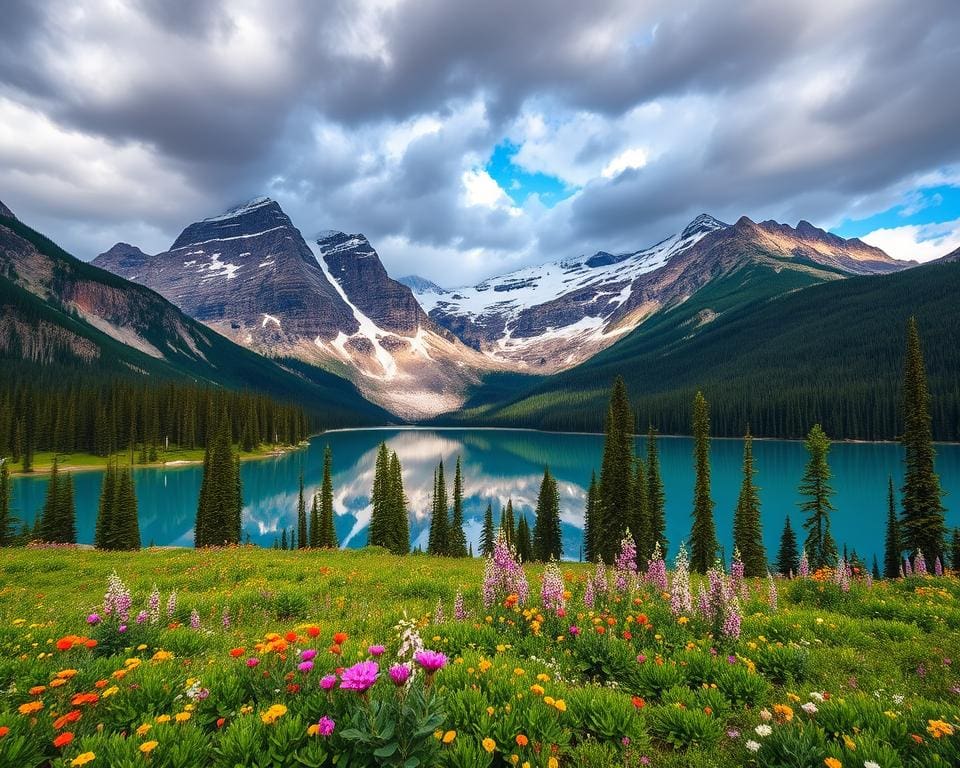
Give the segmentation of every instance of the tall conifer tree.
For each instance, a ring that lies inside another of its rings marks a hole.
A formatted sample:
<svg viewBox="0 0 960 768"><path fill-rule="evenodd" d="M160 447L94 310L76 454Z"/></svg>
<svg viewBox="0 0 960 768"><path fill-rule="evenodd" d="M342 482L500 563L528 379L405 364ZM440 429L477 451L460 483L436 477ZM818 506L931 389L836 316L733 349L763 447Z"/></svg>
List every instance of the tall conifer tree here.
<svg viewBox="0 0 960 768"><path fill-rule="evenodd" d="M651 423L648 430L646 471L647 475L647 498L648 516L650 521L651 539L654 545L659 542L661 551L666 556L669 542L666 537L665 497L664 488L660 473L660 467L657 442L657 433ZM647 553L637 552L641 563L645 563L652 555L652 549Z"/></svg>
<svg viewBox="0 0 960 768"><path fill-rule="evenodd" d="M339 548L339 543L335 529L334 521L332 475L332 452L329 445L324 450L324 462L323 477L320 495L320 533L318 546L326 548Z"/></svg>
<svg viewBox="0 0 960 768"><path fill-rule="evenodd" d="M239 544L241 535L242 491L238 456L234 455L230 433L230 424L225 407L221 403L216 419L211 418L208 423L212 425L208 433L204 461L204 468L195 526L195 547Z"/></svg>
<svg viewBox="0 0 960 768"><path fill-rule="evenodd" d="M521 513L516 532L515 539L516 544L515 549L522 562L527 562L533 560L534 556L530 529L525 514Z"/></svg>
<svg viewBox="0 0 960 768"><path fill-rule="evenodd" d="M783 530L781 535L776 566L778 572L784 577L788 577L796 576L799 568L799 556L797 548L797 541L796 536L792 528L789 513L786 517Z"/></svg>
<svg viewBox="0 0 960 768"><path fill-rule="evenodd" d="M951 558L953 571L960 573L960 528L954 528L952 533L951 542Z"/></svg>
<svg viewBox="0 0 960 768"><path fill-rule="evenodd" d="M598 556L596 542L599 531L598 508L598 491L595 470L591 476L591 481L587 491L583 533L585 559L589 562L595 562Z"/></svg>
<svg viewBox="0 0 960 768"><path fill-rule="evenodd" d="M559 496L557 484L549 471L549 467L545 467L544 475L539 492L536 511L536 519L533 533L532 550L533 558L542 562L561 559L562 553L562 544L559 513Z"/></svg>
<svg viewBox="0 0 960 768"><path fill-rule="evenodd" d="M448 535L448 555L455 557L467 557L466 541L463 526L463 488L461 460L458 455L456 464L453 499L453 512Z"/></svg>
<svg viewBox="0 0 960 768"><path fill-rule="evenodd" d="M830 529L830 513L834 509L830 499L833 493L830 481L831 474L828 462L830 441L820 425L816 423L809 433L805 445L809 455L808 461L800 487L800 493L808 499L800 504L807 517L803 524L808 533L804 546L812 568L819 568L834 565L838 559L838 553Z"/></svg>
<svg viewBox="0 0 960 768"><path fill-rule="evenodd" d="M698 391L695 396L693 410L693 425L695 472L694 503L692 516L693 520L691 532L691 569L704 574L715 562L718 546L713 515L714 503L710 494L710 475L709 444L710 426L709 407L703 394Z"/></svg>
<svg viewBox="0 0 960 768"><path fill-rule="evenodd" d="M393 452L391 456L389 468L390 514L389 547L394 554L403 555L407 554L410 548L409 535L409 524L407 510L407 502L404 490L402 476L402 470L397 453Z"/></svg>
<svg viewBox="0 0 960 768"><path fill-rule="evenodd" d="M8 460L0 458L0 546L9 546L12 542L15 523L11 510L11 486Z"/></svg>
<svg viewBox="0 0 960 768"><path fill-rule="evenodd" d="M903 487L901 543L913 555L920 550L928 563L944 556L946 528L941 485L934 467L935 453L933 445L929 392L921 342L916 317L910 317L907 328L907 344L903 395L904 429L901 441L905 450L905 478Z"/></svg>
<svg viewBox="0 0 960 768"><path fill-rule="evenodd" d="M501 514L501 529L507 542L512 545L514 542L515 531L514 518L514 513L512 503L512 499L508 499L507 505Z"/></svg>
<svg viewBox="0 0 960 768"><path fill-rule="evenodd" d="M607 413L604 448L599 485L599 533L596 543L598 554L607 563L613 562L626 529L630 507L630 499L633 476L634 417L623 377L617 376L614 382Z"/></svg>
<svg viewBox="0 0 960 768"><path fill-rule="evenodd" d="M902 547L900 542L899 523L897 515L893 479L888 477L888 497L883 576L892 579L898 577L901 566L901 559Z"/></svg>
<svg viewBox="0 0 960 768"><path fill-rule="evenodd" d="M648 492L648 486L647 477L643 460L639 456L635 460L635 467L630 501L631 507L629 528L636 545L638 566L647 563L643 553L654 551L653 536L647 496Z"/></svg>
<svg viewBox="0 0 960 768"><path fill-rule="evenodd" d="M435 555L448 555L448 499L445 482L442 459L438 467L435 478L435 486L432 518L428 541L428 553Z"/></svg>
<svg viewBox="0 0 960 768"><path fill-rule="evenodd" d="M495 542L495 532L493 520L492 502L489 502L484 517L480 547L481 557L487 557L492 556Z"/></svg>
<svg viewBox="0 0 960 768"><path fill-rule="evenodd" d="M371 516L368 531L368 545L389 548L389 538L388 531L390 519L390 492L389 473L390 455L385 442L379 445L375 466L374 480L371 495Z"/></svg>
<svg viewBox="0 0 960 768"><path fill-rule="evenodd" d="M318 501L319 494L315 492L312 496L308 524L308 539L310 548L319 548L321 545L321 526L319 500Z"/></svg>
<svg viewBox="0 0 960 768"><path fill-rule="evenodd" d="M766 575L767 571L766 553L763 543L759 496L753 478L755 473L752 449L752 436L748 425L744 440L743 477L733 523L733 537L734 547L739 550L744 569L744 576L758 578Z"/></svg>
<svg viewBox="0 0 960 768"><path fill-rule="evenodd" d="M308 531L308 525L306 505L304 493L304 474L301 466L299 477L299 485L297 515L298 532L297 536L298 542L298 548L302 549L307 548L309 544Z"/></svg>

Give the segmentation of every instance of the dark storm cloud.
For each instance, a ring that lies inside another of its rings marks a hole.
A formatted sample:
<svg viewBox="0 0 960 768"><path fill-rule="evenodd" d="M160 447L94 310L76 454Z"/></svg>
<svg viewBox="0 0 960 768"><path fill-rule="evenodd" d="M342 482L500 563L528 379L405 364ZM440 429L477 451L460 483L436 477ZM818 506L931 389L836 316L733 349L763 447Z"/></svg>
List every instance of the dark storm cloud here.
<svg viewBox="0 0 960 768"><path fill-rule="evenodd" d="M960 69L960 17L954 0L804 0L725 2L493 0L484 3L419 0L229 2L213 0L137 0L129 2L5 2L0 35L0 113L8 134L0 130L0 198L84 256L122 240L143 236L149 249L165 247L183 225L247 196L275 194L304 231L333 227L406 241L406 254L420 246L436 255L438 276L455 281L453 254L489 250L486 267L605 248L637 248L658 240L704 209L728 220L741 214L834 221L857 200L879 198L909 178L960 162L960 99L953 98ZM550 104L545 131L588 113L601 125L569 157L587 181L578 193L549 212L532 203L521 213L506 200L464 201L464 171L480 166L535 105ZM649 163L607 179L599 171L626 149L648 147ZM648 104L662 110L661 125L651 119L648 136L631 124L633 110ZM671 122L687 103L700 117L691 123ZM403 139L425 117L437 124Z"/></svg>

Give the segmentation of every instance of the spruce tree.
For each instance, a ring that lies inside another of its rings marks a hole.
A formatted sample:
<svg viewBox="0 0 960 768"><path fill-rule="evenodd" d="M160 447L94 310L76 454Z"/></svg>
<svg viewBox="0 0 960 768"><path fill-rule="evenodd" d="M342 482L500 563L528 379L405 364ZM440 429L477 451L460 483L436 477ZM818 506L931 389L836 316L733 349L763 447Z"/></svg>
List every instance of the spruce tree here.
<svg viewBox="0 0 960 768"><path fill-rule="evenodd" d="M789 513L786 517L784 527L781 535L776 566L777 571L784 577L795 576L799 569L799 556L797 548L797 540L794 532L792 528Z"/></svg>
<svg viewBox="0 0 960 768"><path fill-rule="evenodd" d="M799 505L807 515L803 524L808 533L804 546L812 568L816 569L834 565L839 558L830 529L830 513L834 509L830 499L833 493L830 483L831 474L828 462L830 442L820 424L815 424L808 434L805 444L809 457L799 490L808 499Z"/></svg>
<svg viewBox="0 0 960 768"><path fill-rule="evenodd" d="M106 468L101 486L101 492L98 507L98 513L95 526L94 545L96 549L113 549L112 535L114 528L113 518L115 511L117 469L114 462L110 461Z"/></svg>
<svg viewBox="0 0 960 768"><path fill-rule="evenodd" d="M899 524L896 508L893 479L888 477L888 503L884 557L884 577L893 579L898 577L901 566L901 559L902 547L900 543Z"/></svg>
<svg viewBox="0 0 960 768"><path fill-rule="evenodd" d="M280 541L280 549L286 551L288 548L288 543L287 530L285 526L282 530Z"/></svg>
<svg viewBox="0 0 960 768"><path fill-rule="evenodd" d="M652 552L654 547L647 498L647 478L643 459L636 457L633 481L630 503L631 507L628 527L636 544L638 565L645 564L647 560L643 553Z"/></svg>
<svg viewBox="0 0 960 768"><path fill-rule="evenodd" d="M480 550L482 558L492 556L495 542L495 532L493 520L492 502L489 502L485 513L481 537Z"/></svg>
<svg viewBox="0 0 960 768"><path fill-rule="evenodd" d="M595 562L598 556L596 544L599 523L598 516L598 491L595 470L591 476L591 481L587 491L583 530L584 556L588 562Z"/></svg>
<svg viewBox="0 0 960 768"><path fill-rule="evenodd" d="M907 328L907 344L903 395L904 429L901 441L905 450L905 478L903 486L901 544L913 555L920 550L929 564L944 556L946 534L945 511L941 501L943 493L934 467L935 453L933 445L930 399L922 349L916 317L910 317Z"/></svg>
<svg viewBox="0 0 960 768"><path fill-rule="evenodd" d="M58 459L54 456L48 481L45 502L39 518L40 534L42 541L51 542L59 541L57 526L58 522L57 517L60 507L59 501L60 483Z"/></svg>
<svg viewBox="0 0 960 768"><path fill-rule="evenodd" d="M320 512L318 498L318 494L314 493L312 497L311 507L309 515L309 529L308 538L310 548L319 548L321 545L321 527Z"/></svg>
<svg viewBox="0 0 960 768"><path fill-rule="evenodd" d="M513 544L515 532L514 517L514 513L512 503L512 499L508 499L507 505L501 514L501 530L508 544Z"/></svg>
<svg viewBox="0 0 960 768"><path fill-rule="evenodd" d="M51 540L60 543L76 544L76 517L74 495L74 485L72 473L64 473L60 480L60 487L58 491L58 508L56 514L56 537Z"/></svg>
<svg viewBox="0 0 960 768"><path fill-rule="evenodd" d="M695 396L693 410L693 423L695 474L694 503L692 516L693 520L691 532L691 569L704 574L714 564L718 550L713 513L714 504L710 494L709 434L710 430L709 407L702 393L698 391Z"/></svg>
<svg viewBox="0 0 960 768"><path fill-rule="evenodd" d="M612 563L619 550L620 543L626 530L630 508L630 499L633 476L634 418L624 380L618 375L614 382L606 417L605 438L599 485L599 517L598 536L596 540L597 553L605 562Z"/></svg>
<svg viewBox="0 0 960 768"><path fill-rule="evenodd" d="M657 432L650 424L647 437L647 459L646 463L647 481L647 497L648 515L650 522L650 537L653 544L659 543L661 551L666 557L669 542L666 537L665 496L663 484L661 477L657 441ZM641 563L647 562L652 554L652 550L646 554L641 554Z"/></svg>
<svg viewBox="0 0 960 768"><path fill-rule="evenodd" d="M11 510L11 484L9 471L8 460L0 458L0 546L9 546L13 540L15 522Z"/></svg>
<svg viewBox="0 0 960 768"><path fill-rule="evenodd" d="M752 450L752 436L748 425L744 441L743 478L733 522L733 540L735 549L739 550L744 567L744 576L757 578L765 576L767 572L766 552L763 543L759 495L752 479L755 473Z"/></svg>
<svg viewBox="0 0 960 768"><path fill-rule="evenodd" d="M533 533L532 548L532 558L542 562L561 559L562 554L562 544L559 513L559 496L557 484L549 471L549 467L545 467L544 475L539 492L536 511L536 519Z"/></svg>
<svg viewBox="0 0 960 768"><path fill-rule="evenodd" d="M382 442L379 447L375 465L374 479L371 494L371 516L368 529L368 546L375 546L388 547L388 530L390 511L389 465L390 458L386 443Z"/></svg>
<svg viewBox="0 0 960 768"><path fill-rule="evenodd" d="M516 544L515 549L522 562L529 562L534 558L533 551L530 528L527 522L525 514L521 513L516 532L515 539Z"/></svg>
<svg viewBox="0 0 960 768"><path fill-rule="evenodd" d="M139 550L141 546L137 502L133 477L132 469L128 468L119 471L116 483L114 506L113 514L111 515L113 548L124 550Z"/></svg>
<svg viewBox="0 0 960 768"><path fill-rule="evenodd" d="M389 485L390 503L389 547L394 554L405 555L409 553L410 546L409 537L409 523L407 509L407 502L404 490L402 476L402 470L397 453L393 452L390 460L388 481Z"/></svg>
<svg viewBox="0 0 960 768"><path fill-rule="evenodd" d="M459 455L456 464L453 499L453 512L452 519L448 533L448 555L455 557L467 557L466 541L463 526L463 495L461 461Z"/></svg>
<svg viewBox="0 0 960 768"><path fill-rule="evenodd" d="M230 434L230 424L225 407L221 402L216 419L211 418L212 429L208 431L204 462L204 468L195 526L195 547L239 544L241 535L242 492L238 457L234 455Z"/></svg>
<svg viewBox="0 0 960 768"><path fill-rule="evenodd" d="M951 542L951 560L953 570L960 573L960 528L954 528L952 533Z"/></svg>
<svg viewBox="0 0 960 768"><path fill-rule="evenodd" d="M329 445L325 447L323 477L320 495L320 540L318 546L335 549L339 547L339 542L336 534L334 521L332 477L332 452Z"/></svg>
<svg viewBox="0 0 960 768"><path fill-rule="evenodd" d="M303 549L309 545L307 515L304 493L304 475L302 466L299 475L299 488L297 514L298 532L297 536L298 540L298 548Z"/></svg>
<svg viewBox="0 0 960 768"><path fill-rule="evenodd" d="M443 464L442 459L436 471L434 489L433 511L428 540L428 553L434 555L448 555L448 499L444 476Z"/></svg>

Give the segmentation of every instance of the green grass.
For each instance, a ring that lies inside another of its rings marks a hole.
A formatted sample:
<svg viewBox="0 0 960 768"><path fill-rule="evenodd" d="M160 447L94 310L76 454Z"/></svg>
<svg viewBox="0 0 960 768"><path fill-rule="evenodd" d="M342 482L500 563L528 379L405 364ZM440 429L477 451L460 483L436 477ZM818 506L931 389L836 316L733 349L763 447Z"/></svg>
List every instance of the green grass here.
<svg viewBox="0 0 960 768"><path fill-rule="evenodd" d="M778 581L778 608L771 607L766 580L747 585L740 638L712 637L710 624L696 615L679 623L663 597L644 585L627 594L612 593L590 610L583 603L584 582L594 568L577 564L561 565L569 600L563 617L539 605L541 567L527 566L532 598L525 608L481 605L482 561L388 556L380 550L283 552L244 548L214 551L168 550L116 553L61 549L7 549L0 558L0 726L11 730L0 738L0 765L65 767L85 751L96 754L94 766L325 766L368 765L418 765L481 766L520 766L641 766L711 766L774 765L822 768L829 757L846 766L957 766L960 753L960 607L960 579L918 577L873 585L855 581L847 593L830 580ZM406 615L426 647L444 652L450 660L428 687L421 672L411 688L397 690L384 672L402 650L397 625ZM381 678L365 698L338 688L326 693L318 684L324 674L369 658L368 646L382 643ZM107 578L114 570L132 592L132 613L122 634L113 620L88 627L86 616L101 609ZM135 623L155 585L161 595L161 622ZM308 735L307 728L326 714L337 723L331 737ZM306 648L319 651L309 672L296 669ZM460 592L468 617L454 620L454 600ZM77 670L60 688L48 687L62 670ZM56 718L77 710L81 718L55 729ZM78 693L97 693L97 702L72 704ZM76 738L60 749L53 739L66 731ZM70 650L58 650L58 640L79 635ZM168 619L166 603L174 589L177 605ZM38 712L18 710L33 701L44 702ZM157 741L148 761L139 746ZM330 652L337 632L349 635L337 648ZM268 711L277 704L286 708L272 721ZM760 745L756 755L745 747L749 739ZM189 627L194 610L201 627Z"/></svg>

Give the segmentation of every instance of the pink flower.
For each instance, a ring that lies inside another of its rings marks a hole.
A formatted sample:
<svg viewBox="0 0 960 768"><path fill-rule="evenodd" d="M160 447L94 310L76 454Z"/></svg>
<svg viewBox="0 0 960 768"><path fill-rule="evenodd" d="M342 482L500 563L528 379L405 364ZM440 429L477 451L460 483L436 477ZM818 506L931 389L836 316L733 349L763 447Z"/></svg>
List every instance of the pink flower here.
<svg viewBox="0 0 960 768"><path fill-rule="evenodd" d="M249 668L253 668L257 666L260 662L258 658L252 657L247 659L247 665Z"/></svg>
<svg viewBox="0 0 960 768"><path fill-rule="evenodd" d="M372 661L362 661L342 671L340 689L354 690L360 693L364 692L374 685L379 674L379 667L377 663Z"/></svg>
<svg viewBox="0 0 960 768"><path fill-rule="evenodd" d="M417 663L421 666L428 675L431 675L446 665L448 660L446 655L436 651L428 650L423 650L415 653L414 658Z"/></svg>
<svg viewBox="0 0 960 768"><path fill-rule="evenodd" d="M321 679L320 684L321 688L328 691L334 687L336 683L336 675L328 674Z"/></svg>
<svg viewBox="0 0 960 768"><path fill-rule="evenodd" d="M324 737L329 737L334 732L335 726L335 721L327 715L321 717L318 723L318 734Z"/></svg>
<svg viewBox="0 0 960 768"><path fill-rule="evenodd" d="M570 635L575 637L579 635L581 631L579 627L574 625L569 628L569 631Z"/></svg>
<svg viewBox="0 0 960 768"><path fill-rule="evenodd" d="M317 651L314 649L305 649L300 654L303 661L312 661L315 657L317 655Z"/></svg>
<svg viewBox="0 0 960 768"><path fill-rule="evenodd" d="M398 687L403 686L407 681L411 674L410 668L403 664L399 664L392 666L389 670L389 674L394 683Z"/></svg>
<svg viewBox="0 0 960 768"><path fill-rule="evenodd" d="M312 661L304 661L298 664L298 670L304 673L308 673L312 670L314 665Z"/></svg>
<svg viewBox="0 0 960 768"><path fill-rule="evenodd" d="M382 655L385 651L385 647L381 645L371 645L368 649L368 653L374 657L378 657Z"/></svg>
<svg viewBox="0 0 960 768"><path fill-rule="evenodd" d="M95 625L100 623L101 617L95 612L90 614L87 618L87 623L91 625Z"/></svg>

